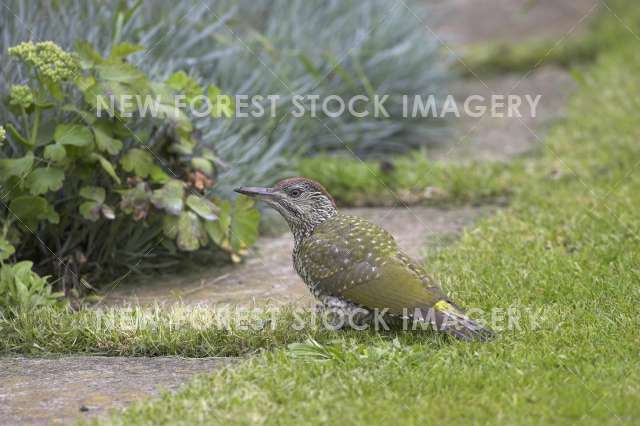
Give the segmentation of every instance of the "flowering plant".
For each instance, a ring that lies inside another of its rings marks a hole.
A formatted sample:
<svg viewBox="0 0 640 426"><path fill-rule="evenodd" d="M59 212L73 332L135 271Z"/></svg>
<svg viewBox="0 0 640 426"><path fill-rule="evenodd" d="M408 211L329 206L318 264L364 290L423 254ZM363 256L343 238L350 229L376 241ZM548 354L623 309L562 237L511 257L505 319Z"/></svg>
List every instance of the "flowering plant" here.
<svg viewBox="0 0 640 426"><path fill-rule="evenodd" d="M192 118L167 100L175 96L202 97L207 93L220 94L216 87L204 89L184 72L177 72L164 82L150 80L139 68L127 61L127 57L143 47L126 43L113 46L108 57L99 55L89 43L78 43L76 53L67 52L52 42L26 42L9 49L9 54L26 69L27 80L10 88L6 103L16 119L0 126L0 140L8 139L0 153L0 182L4 196L0 205L0 260L30 258L43 271L60 276L66 282L76 284L125 268L157 267L175 265L186 252L201 252L207 247L236 261L256 239L259 214L248 199L238 199L235 205L211 197L218 170L223 164L211 147L202 144ZM160 100L158 113L150 117L118 101L100 113L101 104L115 95L149 96Z"/></svg>

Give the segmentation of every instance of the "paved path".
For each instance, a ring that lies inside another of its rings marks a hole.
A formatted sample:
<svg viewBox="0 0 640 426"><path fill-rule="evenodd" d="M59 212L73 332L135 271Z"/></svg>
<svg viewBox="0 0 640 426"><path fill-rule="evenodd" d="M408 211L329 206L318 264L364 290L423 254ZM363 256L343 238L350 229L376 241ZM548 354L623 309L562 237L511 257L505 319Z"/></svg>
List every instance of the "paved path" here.
<svg viewBox="0 0 640 426"><path fill-rule="evenodd" d="M453 47L487 41L515 42L533 38L558 38L577 35L586 30L584 23L597 12L597 8L601 6L601 0L428 0L439 21L432 29Z"/></svg>
<svg viewBox="0 0 640 426"><path fill-rule="evenodd" d="M0 425L11 425L64 423L104 413L109 409L125 407L131 402L158 395L161 389L174 390L197 374L204 374L234 362L234 358L215 358L189 359L174 357L159 357L153 358L127 357L73 356L69 357L34 359L21 357L0 357Z"/></svg>
<svg viewBox="0 0 640 426"><path fill-rule="evenodd" d="M545 66L526 75L515 74L479 80L473 78L456 83L451 92L459 105L463 105L468 96L480 96L484 101L473 101L472 108L481 107L486 109L484 114L478 118L464 117L455 120L452 137L431 147L427 154L431 159L447 162L492 161L506 161L539 149L547 131L554 123L563 118L567 102L576 85L572 77L564 70L555 67ZM506 103L507 96L516 95L524 102L519 109L522 116L492 116L490 108L492 96L505 96L501 102ZM539 95L539 100L533 109L526 97L534 101Z"/></svg>
<svg viewBox="0 0 640 426"><path fill-rule="evenodd" d="M156 279L124 285L110 292L105 300L106 304L143 304L169 301L179 299L186 303L210 304L227 303L236 305L256 302L287 303L309 303L311 299L306 288L293 269L291 258L293 243L292 237L287 233L279 237L261 238L256 246L254 254L242 265L195 272L179 276L167 277L160 281ZM429 242L436 244L444 238L458 235L462 230L491 209L487 207L466 207L455 209L440 209L421 207L376 208L346 209L345 213L366 217L384 227L394 235L403 249L415 258L421 258L425 245Z"/></svg>
<svg viewBox="0 0 640 426"><path fill-rule="evenodd" d="M494 118L488 112L478 119L453 120L454 136L431 149L428 154L432 159L454 162L477 160L486 161L505 161L539 148L546 131L556 120L562 118L569 95L576 88L572 77L564 70L545 65L542 57L537 68L526 72L489 78L476 76L455 84L451 91L460 106L469 95L479 95L487 99L494 95L541 95L536 117L530 117L528 108L522 107L523 118ZM597 14L601 5L600 0L429 0L437 22L431 28L446 45L446 50L456 58L460 57L465 45L490 41L517 42L521 40L545 38L565 43L570 39L581 36L587 30L590 19Z"/></svg>

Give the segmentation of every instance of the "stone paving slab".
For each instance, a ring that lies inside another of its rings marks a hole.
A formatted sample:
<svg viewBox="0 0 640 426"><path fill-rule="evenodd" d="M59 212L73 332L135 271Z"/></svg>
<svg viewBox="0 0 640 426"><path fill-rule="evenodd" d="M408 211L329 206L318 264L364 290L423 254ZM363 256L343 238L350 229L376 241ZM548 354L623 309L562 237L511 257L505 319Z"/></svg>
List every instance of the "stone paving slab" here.
<svg viewBox="0 0 640 426"><path fill-rule="evenodd" d="M209 305L224 304L245 305L269 303L275 304L294 303L306 306L312 304L312 298L307 288L294 271L291 257L293 246L293 238L288 233L279 237L261 238L258 242L253 255L240 265L198 271L180 275L157 278L122 285L107 293L104 303L108 305L119 305L165 303L178 300L188 304L204 304ZM491 207L467 207L448 209L398 206L394 208L373 208L343 209L344 213L362 216L384 227L396 238L401 248L414 258L421 259L427 242L459 235L463 228L471 225L482 216L492 211Z"/></svg>
<svg viewBox="0 0 640 426"><path fill-rule="evenodd" d="M601 8L601 0L428 0L438 22L432 29L440 37L455 46L488 41L498 41L515 42L532 38L560 38L569 34L582 34L587 29L583 24Z"/></svg>
<svg viewBox="0 0 640 426"><path fill-rule="evenodd" d="M0 357L0 425L62 424L102 414L113 408L124 408L132 402L158 395L163 390L173 391L196 375L208 373L234 362L235 358L213 358L191 359L175 357L112 357L90 356L70 356L51 358Z"/></svg>

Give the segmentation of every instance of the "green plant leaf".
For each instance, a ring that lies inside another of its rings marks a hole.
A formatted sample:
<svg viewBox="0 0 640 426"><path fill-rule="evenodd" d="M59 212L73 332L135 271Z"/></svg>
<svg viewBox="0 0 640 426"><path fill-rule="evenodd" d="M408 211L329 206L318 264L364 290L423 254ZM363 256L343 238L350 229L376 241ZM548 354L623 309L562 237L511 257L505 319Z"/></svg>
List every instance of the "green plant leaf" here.
<svg viewBox="0 0 640 426"><path fill-rule="evenodd" d="M59 124L56 128L54 134L54 140L62 145L80 146L79 147L90 145L93 140L93 134L89 128L83 125L73 124Z"/></svg>
<svg viewBox="0 0 640 426"><path fill-rule="evenodd" d="M176 238L178 234L178 228L179 216L172 216L168 215L163 217L163 234L172 240Z"/></svg>
<svg viewBox="0 0 640 426"><path fill-rule="evenodd" d="M30 196L27 195L14 198L10 204L10 208L13 214L19 218L21 223L31 225L40 220L47 220L52 223L57 224L59 221L59 216L45 198L38 196Z"/></svg>
<svg viewBox="0 0 640 426"><path fill-rule="evenodd" d="M215 170L214 166L211 161L205 158L201 157L195 157L190 161L193 168L202 172L211 177L214 175Z"/></svg>
<svg viewBox="0 0 640 426"><path fill-rule="evenodd" d="M184 71L178 71L171 75L165 82L165 84L174 90L184 93L186 97L187 103L197 96L202 95L203 91L202 87L193 79L187 75Z"/></svg>
<svg viewBox="0 0 640 426"><path fill-rule="evenodd" d="M122 58L130 55L136 52L143 51L145 50L144 46L136 44L127 43L125 42L112 46L110 56L111 59L118 58Z"/></svg>
<svg viewBox="0 0 640 426"><path fill-rule="evenodd" d="M16 277L14 277L14 285L17 301L18 306L29 306L29 291L19 275L23 275L16 272Z"/></svg>
<svg viewBox="0 0 640 426"><path fill-rule="evenodd" d="M192 195L187 196L186 203L187 205L202 218L208 221L212 221L218 218L216 213L220 210L214 203L202 196Z"/></svg>
<svg viewBox="0 0 640 426"><path fill-rule="evenodd" d="M178 248L184 251L194 251L207 243L207 235L197 215L192 212L182 212L178 220L178 233L176 241Z"/></svg>
<svg viewBox="0 0 640 426"><path fill-rule="evenodd" d="M79 90L84 93L92 87L97 83L96 79L92 76L84 76L80 75L75 79L75 83Z"/></svg>
<svg viewBox="0 0 640 426"><path fill-rule="evenodd" d="M20 143L28 147L32 146L30 142L20 134L13 124L9 123L6 123L5 126L6 128L12 136L14 138Z"/></svg>
<svg viewBox="0 0 640 426"><path fill-rule="evenodd" d="M155 82L151 82L150 85L152 91L154 95L159 101L159 103L171 105L174 104L175 97L174 96L174 90L166 84L162 83Z"/></svg>
<svg viewBox="0 0 640 426"><path fill-rule="evenodd" d="M84 92L84 98L86 103L96 112L99 117L106 116L112 117L119 112L125 111L132 112L135 110L135 103L131 102L129 109L125 110L121 102L124 96L131 96L133 91L126 85L115 81L99 81Z"/></svg>
<svg viewBox="0 0 640 426"><path fill-rule="evenodd" d="M190 156L193 152L196 143L187 136L180 136L178 140L173 142L170 147L170 151L177 154L181 155Z"/></svg>
<svg viewBox="0 0 640 426"><path fill-rule="evenodd" d="M211 104L211 116L215 118L225 117L230 118L234 116L235 112L233 100L230 96L226 95L222 95L219 88L215 86L209 86L207 90L207 96Z"/></svg>
<svg viewBox="0 0 640 426"><path fill-rule="evenodd" d="M223 161L217 156L213 150L205 148L206 149L202 149L201 154L202 158L204 158L212 162L213 164L223 166L225 165Z"/></svg>
<svg viewBox="0 0 640 426"><path fill-rule="evenodd" d="M26 180L26 184L31 194L38 195L51 191L56 191L61 188L64 180L64 170L52 167L47 167L45 168L38 168L32 171L28 176Z"/></svg>
<svg viewBox="0 0 640 426"><path fill-rule="evenodd" d="M105 189L100 187L92 186L86 186L81 188L79 192L80 196L89 200L94 201L100 204L104 203L106 195Z"/></svg>
<svg viewBox="0 0 640 426"><path fill-rule="evenodd" d="M62 110L72 112L76 114L86 123L90 125L96 121L96 115L90 112L79 109L74 105L68 104L64 106L63 105Z"/></svg>
<svg viewBox="0 0 640 426"><path fill-rule="evenodd" d="M151 195L146 184L141 182L137 184L134 188L117 191L121 194L122 198L120 203L120 207L125 213L129 214L133 213L136 217L139 215L145 217L149 207L149 200Z"/></svg>
<svg viewBox="0 0 640 426"><path fill-rule="evenodd" d="M230 238L231 246L235 252L239 252L255 244L258 236L258 228L260 217L260 213L254 206L254 201L248 197L240 195L236 200L232 215L230 229Z"/></svg>
<svg viewBox="0 0 640 426"><path fill-rule="evenodd" d="M303 65L308 72L312 74L312 76L318 79L322 77L322 73L320 71L313 63L308 56L301 52L298 56Z"/></svg>
<svg viewBox="0 0 640 426"><path fill-rule="evenodd" d="M159 189L152 192L151 201L156 208L161 209L172 215L178 215L182 212L184 204L183 200L184 194L184 183L179 180L171 180Z"/></svg>
<svg viewBox="0 0 640 426"><path fill-rule="evenodd" d="M155 164L154 164L152 155L147 151L136 148L132 148L121 158L120 163L125 171L132 172L136 175L142 177L146 177L153 172Z"/></svg>
<svg viewBox="0 0 640 426"><path fill-rule="evenodd" d="M82 62L86 65L97 64L102 63L104 60L100 54L95 50L92 44L87 41L80 41L76 43L76 52L80 58Z"/></svg>
<svg viewBox="0 0 640 426"><path fill-rule="evenodd" d="M86 219L94 222L100 219L100 210L101 204L97 202L93 201L87 201L80 204L79 209L79 213Z"/></svg>
<svg viewBox="0 0 640 426"><path fill-rule="evenodd" d="M118 176L112 163L105 158L101 155L94 153L90 154L90 158L98 161L102 168L116 183L120 184L122 182Z"/></svg>
<svg viewBox="0 0 640 426"><path fill-rule="evenodd" d="M193 129L192 123L182 109L178 108L176 105L159 103L156 106L156 110L159 116L171 122L181 130L185 132L191 132Z"/></svg>
<svg viewBox="0 0 640 426"><path fill-rule="evenodd" d="M111 220L115 219L115 214L112 208L104 204L106 193L104 188L93 186L86 186L80 189L79 194L82 197L88 200L79 205L79 213L86 219L94 222L100 219L101 216L107 219Z"/></svg>
<svg viewBox="0 0 640 426"><path fill-rule="evenodd" d="M65 160L66 156L66 151L63 145L58 143L54 143L46 146L43 153L43 157L48 160L55 162L61 162Z"/></svg>
<svg viewBox="0 0 640 426"><path fill-rule="evenodd" d="M138 80L146 80L146 75L134 65L127 63L106 63L95 66L100 79L109 81L113 81L123 83L129 83Z"/></svg>
<svg viewBox="0 0 640 426"><path fill-rule="evenodd" d="M34 158L32 153L28 152L24 157L13 159L0 159L0 180L3 181L12 176L20 177L28 173L32 166Z"/></svg>
<svg viewBox="0 0 640 426"><path fill-rule="evenodd" d="M15 253L15 248L8 241L1 237L0 238L0 262L5 260L7 259Z"/></svg>
<svg viewBox="0 0 640 426"><path fill-rule="evenodd" d="M57 127L57 122L53 120L46 120L40 124L36 138L35 145L38 147L45 146L53 142L53 137L55 130L56 125Z"/></svg>
<svg viewBox="0 0 640 426"><path fill-rule="evenodd" d="M159 166L155 165L154 166L150 174L150 178L153 182L158 183L164 183L169 182L170 178Z"/></svg>
<svg viewBox="0 0 640 426"><path fill-rule="evenodd" d="M327 51L323 54L330 63L334 73L340 77L350 89L356 90L357 88L356 84L347 71L341 64L339 60L329 51Z"/></svg>
<svg viewBox="0 0 640 426"><path fill-rule="evenodd" d="M119 140L111 137L103 130L99 127L94 127L95 138L96 144L98 149L111 155L117 155L123 147L123 143Z"/></svg>
<svg viewBox="0 0 640 426"><path fill-rule="evenodd" d="M22 261L11 265L3 265L0 269L0 311L6 314L23 311L30 314L37 308L46 306L51 307L59 307L64 306L64 302L57 300L64 294L58 293L52 293L51 287L47 281L48 277L41 277L36 273L32 271L33 263L29 261Z"/></svg>
<svg viewBox="0 0 640 426"><path fill-rule="evenodd" d="M228 235L231 223L232 204L228 199L223 201L218 201L217 204L219 210L217 214L219 220L205 222L205 228L209 236L214 243L225 250L231 250Z"/></svg>
<svg viewBox="0 0 640 426"><path fill-rule="evenodd" d="M181 90L193 81L184 71L177 71L170 76L165 82L169 87L175 90Z"/></svg>
<svg viewBox="0 0 640 426"><path fill-rule="evenodd" d="M336 358L336 355L340 353L340 350L336 351L336 348L332 348L329 346L325 346L311 338L303 343L293 343L288 345L288 353L294 358L310 361L324 361Z"/></svg>
<svg viewBox="0 0 640 426"><path fill-rule="evenodd" d="M59 83L55 81L47 79L45 79L44 83L47 89L53 97L59 101L63 101L64 99L64 93Z"/></svg>

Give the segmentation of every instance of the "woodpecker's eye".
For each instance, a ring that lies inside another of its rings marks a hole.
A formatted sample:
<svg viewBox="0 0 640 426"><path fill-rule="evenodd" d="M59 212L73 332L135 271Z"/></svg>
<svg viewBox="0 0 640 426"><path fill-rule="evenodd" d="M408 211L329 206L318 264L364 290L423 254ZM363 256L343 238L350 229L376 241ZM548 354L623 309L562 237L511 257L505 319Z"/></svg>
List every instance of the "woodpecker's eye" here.
<svg viewBox="0 0 640 426"><path fill-rule="evenodd" d="M302 190L298 189L294 189L289 192L289 196L293 198L297 198L298 197L302 194Z"/></svg>

